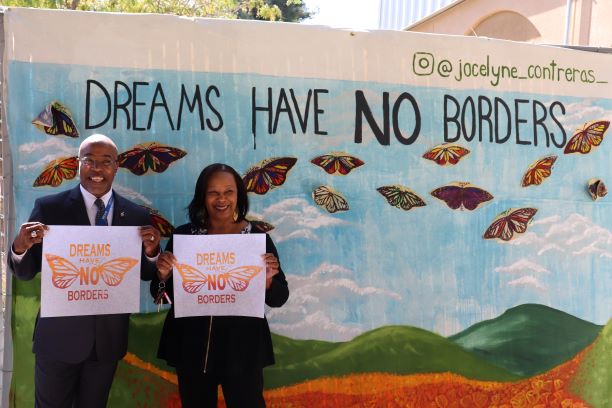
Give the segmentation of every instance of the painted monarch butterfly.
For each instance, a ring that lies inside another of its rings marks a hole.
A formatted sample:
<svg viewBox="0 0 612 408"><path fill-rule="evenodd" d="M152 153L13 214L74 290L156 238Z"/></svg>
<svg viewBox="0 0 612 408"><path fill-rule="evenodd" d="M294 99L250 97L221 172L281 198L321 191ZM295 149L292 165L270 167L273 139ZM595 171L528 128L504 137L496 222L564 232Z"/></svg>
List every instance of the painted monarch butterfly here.
<svg viewBox="0 0 612 408"><path fill-rule="evenodd" d="M500 239L504 241L509 241L515 237L515 233L520 234L525 232L532 218L537 212L537 208L510 208L497 216L485 232L483 238L486 239Z"/></svg>
<svg viewBox="0 0 612 408"><path fill-rule="evenodd" d="M566 145L564 150L564 154L578 153L585 154L589 153L593 148L599 146L602 142L604 136L611 122L604 120L587 123L585 124L582 129L577 129Z"/></svg>
<svg viewBox="0 0 612 408"><path fill-rule="evenodd" d="M250 168L243 177L243 181L245 185L247 192L253 192L259 195L265 194L270 190L283 184L286 180L288 173L297 161L297 158L289 157L281 157L267 159Z"/></svg>
<svg viewBox="0 0 612 408"><path fill-rule="evenodd" d="M377 191L382 194L390 205L401 209L407 211L415 207L425 206L426 204L423 199L412 190L402 185L392 185L388 186L377 187Z"/></svg>
<svg viewBox="0 0 612 408"><path fill-rule="evenodd" d="M47 164L43 170L36 179L33 184L33 187L38 187L48 185L54 187L59 186L63 181L72 179L76 177L78 168L78 158L74 156L72 157L64 157L56 159Z"/></svg>
<svg viewBox="0 0 612 408"><path fill-rule="evenodd" d="M68 260L60 256L46 253L45 256L48 264L52 271L52 282L54 286L61 289L65 289L72 285L76 279L80 276L80 269ZM138 260L127 257L120 257L92 267L97 269L100 276L105 283L110 286L118 286L123 280L126 273L138 264Z"/></svg>
<svg viewBox="0 0 612 408"><path fill-rule="evenodd" d="M540 185L544 180L546 178L550 176L552 172L552 168L554 164L557 159L557 155L551 155L538 160L530 165L528 169L524 175L521 182L522 187L526 187L532 185Z"/></svg>
<svg viewBox="0 0 612 408"><path fill-rule="evenodd" d="M246 220L261 230L265 232L269 232L275 228L275 226L267 222L262 220L254 219L247 217Z"/></svg>
<svg viewBox="0 0 612 408"><path fill-rule="evenodd" d="M313 190L312 195L313 199L317 205L321 206L326 209L329 213L333 213L345 211L349 211L349 205L347 201L344 196L330 186L324 185L317 187Z"/></svg>
<svg viewBox="0 0 612 408"><path fill-rule="evenodd" d="M465 156L471 152L469 150L459 145L450 143L444 143L434 147L425 153L422 157L426 159L434 161L437 165L444 166L455 165Z"/></svg>
<svg viewBox="0 0 612 408"><path fill-rule="evenodd" d="M242 291L246 290L252 278L261 272L262 268L257 266L241 266L224 273L219 274L217 279L222 279L226 281L234 291ZM191 294L199 292L203 286L207 284L209 280L208 276L192 266L185 264L178 264L176 267L182 279L182 284L183 288L186 292Z"/></svg>
<svg viewBox="0 0 612 408"><path fill-rule="evenodd" d="M54 136L60 135L64 135L75 138L79 137L79 133L71 113L64 105L57 101L53 101L47 105L31 123L38 129L46 134Z"/></svg>
<svg viewBox="0 0 612 408"><path fill-rule="evenodd" d="M157 173L161 173L165 171L171 163L184 157L187 153L181 149L156 142L148 142L136 145L132 148L118 155L118 166L127 169L134 174L140 176L146 173L149 169Z"/></svg>
<svg viewBox="0 0 612 408"><path fill-rule="evenodd" d="M152 225L161 233L162 237L170 238L172 235L174 230L174 226L162 215L160 214L158 210L149 207L144 205L140 205L149 211L149 215Z"/></svg>
<svg viewBox="0 0 612 408"><path fill-rule="evenodd" d="M311 162L325 170L329 175L347 175L354 169L363 165L365 163L358 158L343 152L334 152L319 156L312 159Z"/></svg>
<svg viewBox="0 0 612 408"><path fill-rule="evenodd" d="M471 211L476 209L486 202L491 200L495 197L488 192L467 182L454 182L447 185L443 186L436 189L431 192L431 195L446 203L448 207L454 210L459 209L466 209Z"/></svg>
<svg viewBox="0 0 612 408"><path fill-rule="evenodd" d="M591 197L594 201L607 195L607 189L603 181L597 178L593 178L588 181L588 191Z"/></svg>

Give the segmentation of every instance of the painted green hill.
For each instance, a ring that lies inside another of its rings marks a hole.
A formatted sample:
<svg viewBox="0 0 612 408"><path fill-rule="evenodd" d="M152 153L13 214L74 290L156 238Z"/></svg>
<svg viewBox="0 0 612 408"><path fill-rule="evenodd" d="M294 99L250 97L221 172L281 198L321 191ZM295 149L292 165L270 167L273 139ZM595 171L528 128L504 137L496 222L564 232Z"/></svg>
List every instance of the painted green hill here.
<svg viewBox="0 0 612 408"><path fill-rule="evenodd" d="M519 378L505 369L496 366L477 356L445 338L425 330L407 326L387 326L363 334L348 342L336 343L308 340L295 340L278 335L273 336L274 347L276 356L276 365L265 369L265 388L275 388L321 377L346 375L351 373L376 372L385 372L399 374L453 372L472 379L502 381L511 381Z"/></svg>
<svg viewBox="0 0 612 408"><path fill-rule="evenodd" d="M448 338L462 347L475 353L495 365L505 368L511 372L524 377L544 372L568 360L595 340L603 326L591 323L550 307L534 304L526 304L509 309L497 318L478 323L459 333Z"/></svg>
<svg viewBox="0 0 612 408"><path fill-rule="evenodd" d="M570 386L572 390L591 406L597 408L612 407L612 319L610 319L595 341L592 348L586 354Z"/></svg>
<svg viewBox="0 0 612 408"><path fill-rule="evenodd" d="M152 362L156 366L165 370L171 370L171 368L165 364L165 361L157 359L157 351L163 325L167 312L167 311L159 313L131 314L130 318L130 324L128 342L128 350L144 361Z"/></svg>

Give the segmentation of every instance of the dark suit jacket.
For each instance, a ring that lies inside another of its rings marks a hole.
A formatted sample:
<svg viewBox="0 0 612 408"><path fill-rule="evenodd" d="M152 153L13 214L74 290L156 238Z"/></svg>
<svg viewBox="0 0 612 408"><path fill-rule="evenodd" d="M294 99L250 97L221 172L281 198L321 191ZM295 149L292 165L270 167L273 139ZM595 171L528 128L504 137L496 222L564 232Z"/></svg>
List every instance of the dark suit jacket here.
<svg viewBox="0 0 612 408"><path fill-rule="evenodd" d="M81 363L90 356L94 343L96 348L96 356L99 361L119 360L125 355L127 348L129 314L114 314L112 315L97 315L41 318L37 316L33 339L33 352L39 356L50 359L70 363ZM91 225L87 213L79 185L70 190L36 199L29 221L38 221L48 225ZM122 197L115 192L114 198L112 226L139 226L151 224L147 210ZM18 279L31 280L41 271L42 253L42 244L36 244L29 249L20 262L16 263L8 256L8 267ZM146 257L143 250L141 257L141 279L150 281L156 268ZM137 292L133 296L140 296Z"/></svg>
<svg viewBox="0 0 612 408"><path fill-rule="evenodd" d="M158 352L158 357L167 361L168 365L202 371L206 362L206 372L235 375L239 375L252 370L259 370L274 363L273 345L269 328L266 318L234 316L215 316L209 332L210 316L174 318L174 306L172 306L166 317L162 331ZM265 301L268 306L279 307L285 303L289 295L288 284L281 268L278 274L274 276L271 286L266 292ZM185 224L175 229L174 234L181 235L193 235L197 233L191 224ZM266 233L266 252L272 253L278 258L276 247L270 237ZM159 280L156 273L151 284L151 292L154 298L158 290ZM173 281L171 277L166 283L166 292L173 299ZM167 252L173 250L173 242L171 237L166 247ZM265 233L253 225L250 233ZM211 346L206 360L206 345Z"/></svg>

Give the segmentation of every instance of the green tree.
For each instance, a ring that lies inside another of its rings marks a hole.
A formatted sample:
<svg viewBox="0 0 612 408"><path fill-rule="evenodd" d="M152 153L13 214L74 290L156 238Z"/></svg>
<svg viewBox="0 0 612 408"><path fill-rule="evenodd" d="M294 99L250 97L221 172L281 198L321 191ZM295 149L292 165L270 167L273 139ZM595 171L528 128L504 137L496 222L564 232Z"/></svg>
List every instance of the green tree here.
<svg viewBox="0 0 612 408"><path fill-rule="evenodd" d="M260 0L258 1L250 1L254 4L244 4L248 7L243 6L238 14L238 18L245 19L251 19L290 22L300 22L313 16L312 12L306 10L304 2L300 0Z"/></svg>
<svg viewBox="0 0 612 408"><path fill-rule="evenodd" d="M142 13L155 13L170 14L197 17L244 18L277 21L299 21L310 16L310 13L306 12L302 0L0 0L1 5L8 6L95 11Z"/></svg>

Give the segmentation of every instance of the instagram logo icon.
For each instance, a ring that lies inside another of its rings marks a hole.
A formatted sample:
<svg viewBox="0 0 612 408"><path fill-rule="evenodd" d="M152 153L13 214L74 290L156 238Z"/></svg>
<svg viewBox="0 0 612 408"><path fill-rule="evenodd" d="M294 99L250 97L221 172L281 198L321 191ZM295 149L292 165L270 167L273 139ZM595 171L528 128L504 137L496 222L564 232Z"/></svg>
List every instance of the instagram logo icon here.
<svg viewBox="0 0 612 408"><path fill-rule="evenodd" d="M416 52L413 57L413 71L415 75L422 76L428 76L432 74L434 70L434 58L433 54L424 52Z"/></svg>

